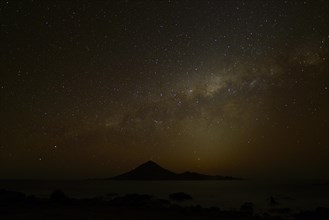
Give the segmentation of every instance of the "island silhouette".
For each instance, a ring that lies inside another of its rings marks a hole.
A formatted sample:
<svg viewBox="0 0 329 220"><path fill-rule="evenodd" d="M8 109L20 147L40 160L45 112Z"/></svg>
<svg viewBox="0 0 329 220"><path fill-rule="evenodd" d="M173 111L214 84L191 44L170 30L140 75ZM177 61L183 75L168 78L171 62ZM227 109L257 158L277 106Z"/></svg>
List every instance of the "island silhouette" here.
<svg viewBox="0 0 329 220"><path fill-rule="evenodd" d="M242 178L238 178L230 176L218 176L220 175L215 176L207 175L194 172L190 172L176 173L162 167L153 161L150 160L142 164L136 168L130 171L117 176L112 177L108 178L105 178L105 180L187 180L191 181L195 180L243 180Z"/></svg>

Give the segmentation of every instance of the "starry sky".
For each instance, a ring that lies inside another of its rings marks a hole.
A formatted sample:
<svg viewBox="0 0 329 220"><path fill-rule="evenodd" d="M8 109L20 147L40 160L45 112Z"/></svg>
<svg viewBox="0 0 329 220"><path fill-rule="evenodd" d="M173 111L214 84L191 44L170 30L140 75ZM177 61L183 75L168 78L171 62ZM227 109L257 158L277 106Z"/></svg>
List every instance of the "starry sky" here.
<svg viewBox="0 0 329 220"><path fill-rule="evenodd" d="M6 1L0 0L0 178L68 178L107 177L127 171L150 159L169 169L178 172L189 170L210 174L229 175L248 177L288 177L321 178L328 177L329 169L329 80L328 63L329 19L328 14L329 4L327 0L283 1L278 0L228 1L175 0L159 1L141 0L101 1Z"/></svg>

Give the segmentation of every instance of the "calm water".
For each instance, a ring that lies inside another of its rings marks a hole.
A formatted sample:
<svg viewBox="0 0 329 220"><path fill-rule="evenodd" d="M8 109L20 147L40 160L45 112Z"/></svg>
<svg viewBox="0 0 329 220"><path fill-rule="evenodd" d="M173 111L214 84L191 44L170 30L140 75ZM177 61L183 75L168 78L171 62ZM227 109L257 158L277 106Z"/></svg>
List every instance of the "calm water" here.
<svg viewBox="0 0 329 220"><path fill-rule="evenodd" d="M264 182L248 180L249 181L79 181L57 181L49 180L45 181L25 180L0 180L0 188L10 189L47 198L54 189L60 189L70 196L79 198L88 197L103 196L114 193L121 195L129 193L151 194L161 198L167 199L169 194L175 192L185 192L191 195L194 199L193 203L200 204L203 206L217 206L226 209L238 209L243 202L254 202L256 210L264 211L271 207L268 204L270 195L277 199L279 205L274 208L289 207L295 211L315 208L321 206L329 208L329 186L328 181L286 182Z"/></svg>

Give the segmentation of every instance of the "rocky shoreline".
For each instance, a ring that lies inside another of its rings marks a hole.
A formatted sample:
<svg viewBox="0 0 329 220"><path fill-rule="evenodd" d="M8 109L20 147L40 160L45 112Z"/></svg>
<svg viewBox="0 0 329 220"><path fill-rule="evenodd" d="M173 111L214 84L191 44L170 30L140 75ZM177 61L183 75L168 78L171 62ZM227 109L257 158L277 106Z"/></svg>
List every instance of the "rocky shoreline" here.
<svg viewBox="0 0 329 220"><path fill-rule="evenodd" d="M267 213L255 213L254 208L252 203L243 203L239 210L222 210L218 207L214 207L206 208L199 205L185 206L178 204L184 200L192 200L191 196L182 192L170 194L168 200L157 198L151 195L141 194L128 194L123 196L113 195L108 195L104 197L77 199L66 196L64 192L57 190L50 194L48 198L40 198L32 195L28 196L22 193L3 189L0 192L0 219L233 219L238 220L242 219L277 220L285 219L285 217L272 213L286 213L289 219L301 220L310 219L314 220L329 219L329 212L328 208L320 207L314 210L303 211L295 214L289 214L289 208L274 210L271 214Z"/></svg>

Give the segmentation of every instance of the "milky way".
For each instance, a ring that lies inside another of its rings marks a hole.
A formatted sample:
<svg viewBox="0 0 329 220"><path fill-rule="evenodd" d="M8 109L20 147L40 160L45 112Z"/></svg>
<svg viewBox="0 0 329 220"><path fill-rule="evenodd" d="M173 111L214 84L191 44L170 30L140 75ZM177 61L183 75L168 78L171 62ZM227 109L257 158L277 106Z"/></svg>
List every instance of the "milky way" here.
<svg viewBox="0 0 329 220"><path fill-rule="evenodd" d="M100 177L114 175L132 168L142 162L151 159L175 171L191 170L212 174L249 176L266 175L317 177L328 176L329 156L328 48L329 34L328 1L123 1L97 2L27 1L21 2L1 1L0 6L1 49L0 70L1 102L0 165L1 177L29 178L36 177Z"/></svg>

